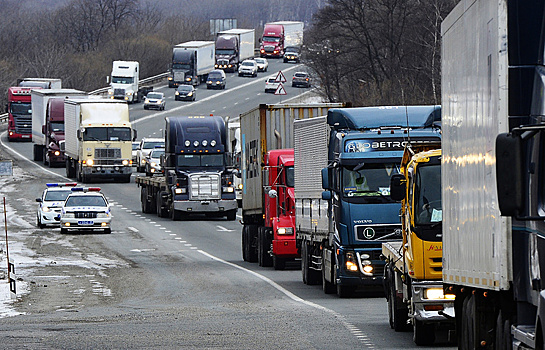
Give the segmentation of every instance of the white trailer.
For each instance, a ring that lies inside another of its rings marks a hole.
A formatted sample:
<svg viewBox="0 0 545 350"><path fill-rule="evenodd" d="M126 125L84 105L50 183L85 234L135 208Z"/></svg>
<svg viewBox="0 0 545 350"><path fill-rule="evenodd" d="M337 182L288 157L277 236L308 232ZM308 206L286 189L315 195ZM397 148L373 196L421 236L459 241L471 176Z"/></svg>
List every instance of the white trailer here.
<svg viewBox="0 0 545 350"><path fill-rule="evenodd" d="M21 87L38 87L44 89L62 89L62 80L55 78L24 78L18 80L17 85Z"/></svg>
<svg viewBox="0 0 545 350"><path fill-rule="evenodd" d="M303 39L304 23L296 21L279 21L277 22L272 22L267 24L271 24L282 25L284 28L284 48L290 46L301 47L303 44Z"/></svg>
<svg viewBox="0 0 545 350"><path fill-rule="evenodd" d="M154 89L151 87L141 87L139 79L139 62L135 61L113 61L111 74L109 78L110 88L108 91L108 97L114 99L120 99L132 103L139 102L146 96L149 91Z"/></svg>
<svg viewBox="0 0 545 350"><path fill-rule="evenodd" d="M44 129L47 123L47 115L48 101L52 98L82 98L87 95L87 93L79 90L71 89L36 89L31 91L32 119L32 141L34 142L33 153L34 160L46 160L44 151L49 143L50 143L49 134L46 129Z"/></svg>
<svg viewBox="0 0 545 350"><path fill-rule="evenodd" d="M218 36L231 35L238 37L239 47L239 62L254 57L255 43L255 29L232 29L224 31L218 33Z"/></svg>
<svg viewBox="0 0 545 350"><path fill-rule="evenodd" d="M215 41L190 41L176 45L173 50L172 77L181 76L175 79L176 84L183 83L195 85L198 85L205 80L207 76L215 67Z"/></svg>
<svg viewBox="0 0 545 350"><path fill-rule="evenodd" d="M223 69L227 71L237 71L240 63L246 59L254 57L255 29L231 29L229 30L222 31L217 34L215 51L216 68Z"/></svg>

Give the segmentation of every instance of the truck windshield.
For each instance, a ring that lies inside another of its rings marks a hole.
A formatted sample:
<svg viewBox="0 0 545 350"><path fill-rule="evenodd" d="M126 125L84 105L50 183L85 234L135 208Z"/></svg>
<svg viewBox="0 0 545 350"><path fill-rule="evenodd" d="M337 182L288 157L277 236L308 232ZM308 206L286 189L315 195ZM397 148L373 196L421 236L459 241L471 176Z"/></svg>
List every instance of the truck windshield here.
<svg viewBox="0 0 545 350"><path fill-rule="evenodd" d="M360 196L363 197L382 197L390 195L390 179L391 175L399 172L399 165L392 163L363 163L363 162L357 165L349 166L345 165L342 169L342 187L344 195L348 197Z"/></svg>
<svg viewBox="0 0 545 350"><path fill-rule="evenodd" d="M421 224L434 224L442 221L442 210L441 187L441 169L440 164L432 165L422 165L417 168L414 185L414 216L416 225Z"/></svg>
<svg viewBox="0 0 545 350"><path fill-rule="evenodd" d="M112 83L123 84L133 84L134 80L134 78L132 77L128 77L112 76Z"/></svg>
<svg viewBox="0 0 545 350"><path fill-rule="evenodd" d="M280 40L280 38L276 37L268 36L264 36L263 39L264 42L274 42L278 43Z"/></svg>
<svg viewBox="0 0 545 350"><path fill-rule="evenodd" d="M131 141L131 129L126 127L90 127L85 129L85 131L83 134L83 140L86 141Z"/></svg>
<svg viewBox="0 0 545 350"><path fill-rule="evenodd" d="M51 131L56 132L64 132L64 123L58 122L52 122L50 123L51 129Z"/></svg>
<svg viewBox="0 0 545 350"><path fill-rule="evenodd" d="M11 103L10 106L10 110L11 114L22 115L30 115L31 113L31 104L29 103Z"/></svg>
<svg viewBox="0 0 545 350"><path fill-rule="evenodd" d="M216 51L216 55L233 55L235 54L235 50L231 49L217 49Z"/></svg>
<svg viewBox="0 0 545 350"><path fill-rule="evenodd" d="M191 69L191 65L190 64L174 63L172 65L172 69L179 70L189 70Z"/></svg>
<svg viewBox="0 0 545 350"><path fill-rule="evenodd" d="M179 155L177 158L177 165L180 167L220 167L224 165L224 154L206 154L204 155Z"/></svg>

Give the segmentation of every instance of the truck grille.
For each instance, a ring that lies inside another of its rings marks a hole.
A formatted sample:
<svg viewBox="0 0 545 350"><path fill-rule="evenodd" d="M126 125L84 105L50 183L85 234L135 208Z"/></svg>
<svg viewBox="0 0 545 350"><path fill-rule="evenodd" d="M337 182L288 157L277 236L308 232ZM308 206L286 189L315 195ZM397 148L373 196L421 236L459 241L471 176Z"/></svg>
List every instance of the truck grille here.
<svg viewBox="0 0 545 350"><path fill-rule="evenodd" d="M31 134L32 132L32 117L30 116L14 116L15 126L15 132L19 134Z"/></svg>
<svg viewBox="0 0 545 350"><path fill-rule="evenodd" d="M75 218L97 218L97 213L95 212L75 212Z"/></svg>
<svg viewBox="0 0 545 350"><path fill-rule="evenodd" d="M117 159L121 158L121 149L119 148L99 148L95 149L95 158L98 159Z"/></svg>
<svg viewBox="0 0 545 350"><path fill-rule="evenodd" d="M393 225L389 224L387 225L356 225L354 228L356 240L361 241L374 241L383 239L388 240L400 239L402 235L401 234L401 225Z"/></svg>
<svg viewBox="0 0 545 350"><path fill-rule="evenodd" d="M117 88L115 89L114 90L114 97L124 98L125 96L125 89Z"/></svg>
<svg viewBox="0 0 545 350"><path fill-rule="evenodd" d="M266 46L264 46L265 53L266 52L270 53L274 52L274 48L276 47L268 45Z"/></svg>
<svg viewBox="0 0 545 350"><path fill-rule="evenodd" d="M221 188L220 183L220 178L219 174L194 174L189 177L190 182L189 186L190 190L190 200L201 200L220 199L220 192Z"/></svg>

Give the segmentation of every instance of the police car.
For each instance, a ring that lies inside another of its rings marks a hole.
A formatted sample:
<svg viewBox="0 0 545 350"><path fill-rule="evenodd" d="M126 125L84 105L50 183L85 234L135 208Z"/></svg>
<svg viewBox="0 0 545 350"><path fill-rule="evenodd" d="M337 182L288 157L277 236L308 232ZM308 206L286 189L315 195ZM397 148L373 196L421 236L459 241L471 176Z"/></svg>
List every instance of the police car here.
<svg viewBox="0 0 545 350"><path fill-rule="evenodd" d="M92 187L88 188L80 187L73 187L65 201L61 211L60 221L61 233L65 234L70 230L74 230L79 231L101 229L107 234L111 233L111 220L112 218L110 206L106 198L101 192L99 187Z"/></svg>
<svg viewBox="0 0 545 350"><path fill-rule="evenodd" d="M47 183L46 188L43 192L41 197L36 199L36 202L40 203L37 212L37 225L39 228L43 228L47 225L53 225L58 226L60 221L60 213L65 200L68 196L72 192L70 188L76 186L76 183Z"/></svg>

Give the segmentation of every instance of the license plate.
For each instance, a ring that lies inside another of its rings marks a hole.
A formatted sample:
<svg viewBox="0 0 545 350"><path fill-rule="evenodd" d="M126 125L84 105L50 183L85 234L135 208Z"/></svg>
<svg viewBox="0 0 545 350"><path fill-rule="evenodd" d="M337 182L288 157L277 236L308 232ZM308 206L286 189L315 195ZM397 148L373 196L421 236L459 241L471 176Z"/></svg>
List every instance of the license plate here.
<svg viewBox="0 0 545 350"><path fill-rule="evenodd" d="M95 223L92 221L78 221L78 225L92 225Z"/></svg>
<svg viewBox="0 0 545 350"><path fill-rule="evenodd" d="M30 138L30 136L28 135L22 135L22 138Z"/></svg>

